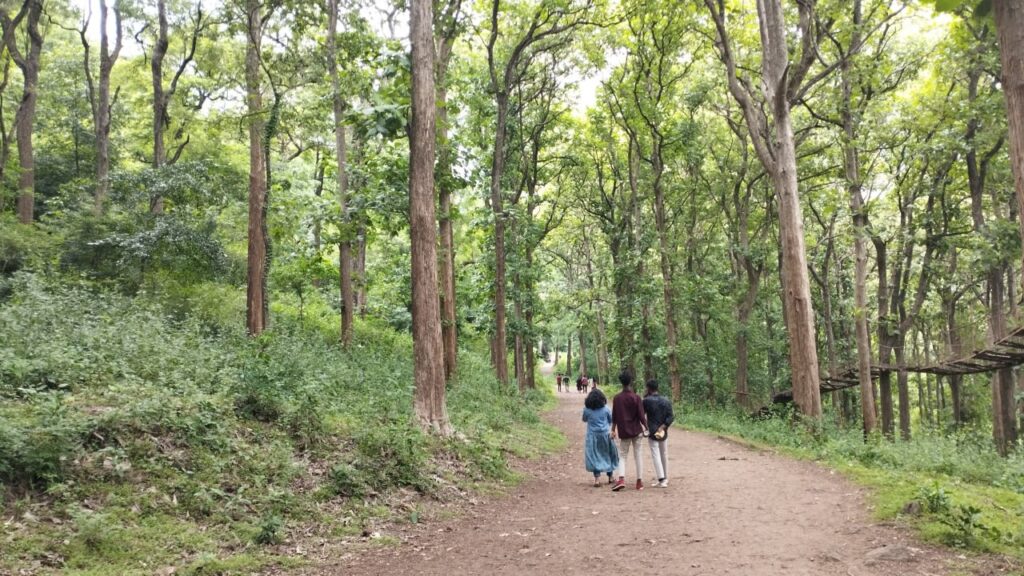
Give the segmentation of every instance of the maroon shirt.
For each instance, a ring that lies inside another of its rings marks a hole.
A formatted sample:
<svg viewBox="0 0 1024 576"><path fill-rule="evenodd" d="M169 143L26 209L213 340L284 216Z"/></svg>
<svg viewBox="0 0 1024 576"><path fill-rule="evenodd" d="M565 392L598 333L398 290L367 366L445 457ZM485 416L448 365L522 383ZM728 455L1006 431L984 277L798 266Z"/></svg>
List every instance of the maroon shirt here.
<svg viewBox="0 0 1024 576"><path fill-rule="evenodd" d="M625 390L613 397L613 421L618 437L628 439L640 436L647 425L647 421L641 397L631 390Z"/></svg>

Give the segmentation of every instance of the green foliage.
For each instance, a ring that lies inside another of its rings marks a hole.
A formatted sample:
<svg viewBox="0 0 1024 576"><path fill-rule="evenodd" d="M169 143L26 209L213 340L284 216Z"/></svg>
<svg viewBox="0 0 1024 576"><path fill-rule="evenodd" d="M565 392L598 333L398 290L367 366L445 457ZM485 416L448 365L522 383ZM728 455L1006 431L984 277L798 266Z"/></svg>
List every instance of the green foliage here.
<svg viewBox="0 0 1024 576"><path fill-rule="evenodd" d="M256 340L245 337L233 315L222 317L212 310L243 297L235 290L161 284L163 289L129 298L91 285L18 272L4 281L10 296L0 304L0 468L1 504L17 517L19 502L45 492L44 514L62 523L27 523L14 534L18 544L0 559L0 572L32 562L46 546L64 568L133 571L140 557L175 565L182 551L196 551L195 573L206 573L218 564L259 565L264 562L244 551L247 543L272 544L281 540L287 525L338 522L316 514L319 499L333 499L344 507L403 486L429 494L441 483L510 479L504 457L558 446L558 437L540 423L536 412L550 397L537 391L524 396L495 384L482 350L463 350L461 372L450 393L449 411L464 439L433 440L412 424L411 340L372 321L357 324L355 349L346 353L337 346L337 315L314 290L308 297L302 322L295 304L285 297L275 298L275 327Z"/></svg>
<svg viewBox="0 0 1024 576"><path fill-rule="evenodd" d="M282 518L275 514L268 514L261 520L258 533L254 536L253 540L256 544L265 545L278 544L281 539L281 531L284 525Z"/></svg>
<svg viewBox="0 0 1024 576"><path fill-rule="evenodd" d="M929 512L937 514L948 512L950 508L950 498L946 491L938 482L934 482L930 487L922 487L919 491L919 497L925 508Z"/></svg>

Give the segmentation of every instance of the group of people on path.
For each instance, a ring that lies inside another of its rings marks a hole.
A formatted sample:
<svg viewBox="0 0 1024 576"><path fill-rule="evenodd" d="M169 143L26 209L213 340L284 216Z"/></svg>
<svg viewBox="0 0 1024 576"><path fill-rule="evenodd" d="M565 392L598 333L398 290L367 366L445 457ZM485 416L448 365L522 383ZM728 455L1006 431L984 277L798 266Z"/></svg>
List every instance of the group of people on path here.
<svg viewBox="0 0 1024 576"><path fill-rule="evenodd" d="M598 377L591 377L581 374L576 381L576 389L577 393L585 393L592 389L596 389L598 385ZM556 379L557 387L559 392L563 392L563 385L566 392L570 392L570 376L561 374L557 374Z"/></svg>
<svg viewBox="0 0 1024 576"><path fill-rule="evenodd" d="M613 397L611 410L603 392L595 385L586 398L582 419L588 425L585 440L585 468L594 475L594 487L599 487L601 474L605 474L614 491L621 491L626 487L625 476L626 459L633 453L636 476L635 490L643 490L643 458L641 452L641 442L645 437L653 460L657 483L653 486L660 488L668 488L668 470L667 451L668 431L674 421L673 406L669 399L659 394L659 383L654 379L647 381L645 386L646 394L642 399L633 389L633 376L628 370L618 375L622 390Z"/></svg>

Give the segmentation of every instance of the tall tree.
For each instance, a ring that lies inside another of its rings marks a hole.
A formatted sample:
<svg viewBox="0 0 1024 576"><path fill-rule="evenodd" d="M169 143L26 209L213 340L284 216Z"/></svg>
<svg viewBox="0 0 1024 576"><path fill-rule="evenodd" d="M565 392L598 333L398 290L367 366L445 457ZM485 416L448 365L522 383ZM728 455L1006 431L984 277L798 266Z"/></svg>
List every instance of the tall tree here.
<svg viewBox="0 0 1024 576"><path fill-rule="evenodd" d="M153 152L152 165L156 170L177 160L191 139L187 137L178 146L169 160L166 146L165 135L171 120L169 112L171 100L177 92L180 79L194 58L198 44L206 23L201 1L197 2L192 20L192 28L183 55L176 68L169 84L165 86L164 73L164 62L170 47L170 29L168 17L167 0L157 0L157 17L156 36L150 63L153 94L152 118L153 141ZM164 207L164 197L157 193L152 196L150 206L151 212L155 214L163 213Z"/></svg>
<svg viewBox="0 0 1024 576"><path fill-rule="evenodd" d="M523 32L513 40L511 50L502 64L498 50L498 40L500 33L500 0L491 0L490 30L487 46L487 58L490 83L489 89L495 100L495 132L490 174L490 202L494 220L495 281L494 290L494 332L492 340L492 355L498 380L503 384L508 384L506 306L505 214L502 184L506 160L507 125L509 118L509 102L511 91L522 79L532 60L538 53L554 48L569 41L568 33L588 23L587 18L592 7L591 0L564 8L555 9L542 2L532 12Z"/></svg>
<svg viewBox="0 0 1024 576"><path fill-rule="evenodd" d="M462 10L462 0L440 0L435 15L435 77L437 92L438 179L437 184L439 200L439 231L441 255L440 265L442 329L445 375L448 379L452 378L457 368L458 339L457 332L455 278L454 208L452 198L455 179L452 169L454 150L449 141L448 103L447 76L455 42L461 30L465 16Z"/></svg>
<svg viewBox="0 0 1024 576"><path fill-rule="evenodd" d="M992 5L1000 49L1002 68L1001 84L1005 95L1009 130L1009 149L1019 214L1024 215L1024 0L992 0ZM1021 229L1021 236L1024 240L1024 217L1018 218ZM1020 269L1024 275L1024 265Z"/></svg>
<svg viewBox="0 0 1024 576"><path fill-rule="evenodd" d="M816 418L821 416L819 366L815 337L815 322L810 291L802 216L797 177L796 143L793 128L791 108L811 86L825 77L834 69L834 63L811 78L807 76L818 55L816 45L819 34L813 0L798 3L799 21L797 28L801 48L798 60L791 65L787 45L787 26L781 0L757 0L757 10L761 42L761 100L755 95L751 81L741 75L727 27L723 0L704 0L716 27L718 53L725 64L729 91L742 110L755 151L772 181L778 203L784 309L789 340L790 363L794 400L804 415Z"/></svg>
<svg viewBox="0 0 1024 576"><path fill-rule="evenodd" d="M261 89L261 51L265 25L271 14L272 7L265 10L260 0L246 0L244 11L244 29L246 36L245 81L249 144L248 226L247 271L247 299L246 326L249 334L255 336L263 332L268 326L268 301L267 286L269 237L266 220L268 195L268 184L264 134L265 130L263 103Z"/></svg>
<svg viewBox="0 0 1024 576"><path fill-rule="evenodd" d="M15 130L19 161L17 212L20 223L31 223L34 217L35 167L33 141L34 124L38 91L38 86L43 37L38 26L43 12L43 0L24 0L17 14L12 17L6 7L0 7L0 19L3 23L3 39L9 53L22 74L23 82L22 96L15 117ZM27 52L23 53L18 44L16 31L23 21L28 43Z"/></svg>
<svg viewBox="0 0 1024 576"><path fill-rule="evenodd" d="M332 90L332 103L336 164L336 182L342 229L339 245L340 292L341 300L341 322L340 337L343 346L347 347L351 345L353 333L354 306L352 246L348 202L348 175L346 161L346 130L343 122L346 106L342 91L338 67L337 41L339 0L330 0L329 4L327 48L328 69Z"/></svg>
<svg viewBox="0 0 1024 576"><path fill-rule="evenodd" d="M415 396L414 401L416 416L423 427L441 434L451 433L446 406L444 366L440 308L437 284L436 222L434 194L434 172L436 141L435 125L436 97L434 78L434 59L432 0L412 0L410 7L410 40L412 51L412 109L410 130L409 183L409 203L412 280L412 319L414 351Z"/></svg>
<svg viewBox="0 0 1024 576"><path fill-rule="evenodd" d="M89 61L90 48L83 33L82 40L84 51L85 72L88 83L90 102L93 112L96 147L96 188L94 198L94 213L102 215L109 190L111 112L118 96L119 89L111 96L111 75L115 64L119 57L123 42L123 27L120 0L115 0L113 7L115 36L113 50L111 48L107 21L110 11L106 0L99 0L99 21L100 43L98 78L94 89Z"/></svg>

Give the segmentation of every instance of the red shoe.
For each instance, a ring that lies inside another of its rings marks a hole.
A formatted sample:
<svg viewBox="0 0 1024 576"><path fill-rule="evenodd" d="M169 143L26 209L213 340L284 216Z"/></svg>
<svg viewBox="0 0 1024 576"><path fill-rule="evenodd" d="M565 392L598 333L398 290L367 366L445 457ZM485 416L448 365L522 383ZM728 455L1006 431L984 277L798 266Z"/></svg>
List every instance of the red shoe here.
<svg viewBox="0 0 1024 576"><path fill-rule="evenodd" d="M641 491L644 489L644 485L641 479L637 479L636 484L636 489L637 491Z"/></svg>
<svg viewBox="0 0 1024 576"><path fill-rule="evenodd" d="M624 479L620 477L614 484L612 487L612 491L616 492L624 489L625 488L625 484Z"/></svg>

